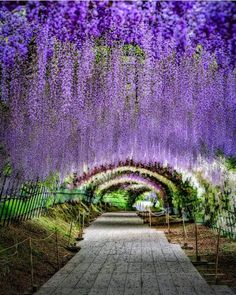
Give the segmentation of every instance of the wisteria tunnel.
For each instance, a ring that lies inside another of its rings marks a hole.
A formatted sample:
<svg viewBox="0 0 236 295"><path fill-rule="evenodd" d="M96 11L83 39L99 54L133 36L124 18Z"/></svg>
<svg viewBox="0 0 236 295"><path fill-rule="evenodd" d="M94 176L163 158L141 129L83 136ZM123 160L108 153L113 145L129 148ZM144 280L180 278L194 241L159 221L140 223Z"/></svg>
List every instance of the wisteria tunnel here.
<svg viewBox="0 0 236 295"><path fill-rule="evenodd" d="M43 294L118 294L169 294L236 294L236 70L235 66L236 42L236 3L231 1L86 0L67 1L0 1L0 294Z"/></svg>

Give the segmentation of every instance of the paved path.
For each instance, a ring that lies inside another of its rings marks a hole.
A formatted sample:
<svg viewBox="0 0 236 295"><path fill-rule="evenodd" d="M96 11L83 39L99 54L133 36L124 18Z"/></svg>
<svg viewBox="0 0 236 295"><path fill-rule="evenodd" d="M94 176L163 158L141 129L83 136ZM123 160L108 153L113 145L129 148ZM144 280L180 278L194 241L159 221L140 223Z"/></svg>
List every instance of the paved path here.
<svg viewBox="0 0 236 295"><path fill-rule="evenodd" d="M134 213L106 213L97 219L85 232L85 238L80 244L82 248L79 252L37 292L37 295L48 295L52 294L73 295L121 295L155 295L159 294L164 295L195 295L232 294L226 289L222 289L223 293L218 293L211 288L200 275L194 267L179 245L168 243L164 233L150 228L142 223L142 220Z"/></svg>

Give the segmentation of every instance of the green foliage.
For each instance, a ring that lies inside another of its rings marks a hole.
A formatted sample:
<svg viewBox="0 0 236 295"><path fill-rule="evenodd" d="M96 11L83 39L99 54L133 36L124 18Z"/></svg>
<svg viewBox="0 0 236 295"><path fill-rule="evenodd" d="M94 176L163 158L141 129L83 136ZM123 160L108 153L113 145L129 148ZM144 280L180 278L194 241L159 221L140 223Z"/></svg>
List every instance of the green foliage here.
<svg viewBox="0 0 236 295"><path fill-rule="evenodd" d="M124 56L128 56L130 55L138 57L142 59L146 58L145 57L145 53L140 46L137 45L127 44L125 45L124 45L122 49L123 49L123 52Z"/></svg>
<svg viewBox="0 0 236 295"><path fill-rule="evenodd" d="M3 168L3 175L6 176L10 176L12 172L12 167L10 163L9 162L5 164Z"/></svg>
<svg viewBox="0 0 236 295"><path fill-rule="evenodd" d="M191 219L195 219L197 214L199 219L199 213L202 209L201 210L202 199L198 197L197 193L197 189L191 186L190 182L188 180L184 182L183 181L180 191L174 193L172 202L175 208L181 213L182 209L187 213L189 218Z"/></svg>
<svg viewBox="0 0 236 295"><path fill-rule="evenodd" d="M99 45L95 47L96 61L96 63L103 62L101 61L106 61L107 58L110 53L111 49L107 46L106 46Z"/></svg>
<svg viewBox="0 0 236 295"><path fill-rule="evenodd" d="M67 186L68 185L72 183L73 183L74 176L75 175L71 174L69 175L65 178L63 182L60 186L62 188L66 188Z"/></svg>
<svg viewBox="0 0 236 295"><path fill-rule="evenodd" d="M84 200L90 203L92 203L94 199L95 198L94 193L96 187L94 183L92 182L89 183L89 184L85 186L83 192L84 196Z"/></svg>
<svg viewBox="0 0 236 295"><path fill-rule="evenodd" d="M53 191L57 189L59 181L59 173L57 172L55 173L50 173L44 182L42 182L43 185L51 191Z"/></svg>
<svg viewBox="0 0 236 295"><path fill-rule="evenodd" d="M118 208L122 210L126 209L130 209L129 199L130 197L129 193L127 191L120 189L118 190L104 194L103 199L103 200L105 203L109 203L110 205Z"/></svg>
<svg viewBox="0 0 236 295"><path fill-rule="evenodd" d="M107 59L111 53L112 49L113 48L106 45L102 45L102 44L101 40L97 40L97 43L95 47L94 46L95 57L96 63L105 62L107 61ZM145 58L145 54L141 47L137 45L131 44L126 44L122 47L122 51L124 59L124 60L128 60L126 58L130 56L135 56L141 60L144 60Z"/></svg>
<svg viewBox="0 0 236 295"><path fill-rule="evenodd" d="M232 156L228 157L225 156L223 152L219 149L218 149L216 153L216 156L220 161L226 168L227 170L236 172L236 158Z"/></svg>
<svg viewBox="0 0 236 295"><path fill-rule="evenodd" d="M160 211L163 211L164 209L163 205L163 201L164 200L160 199L156 202L155 206L152 208L152 211L158 211L156 212Z"/></svg>
<svg viewBox="0 0 236 295"><path fill-rule="evenodd" d="M226 166L228 170L232 170L236 172L236 158L234 157L228 157L225 161Z"/></svg>
<svg viewBox="0 0 236 295"><path fill-rule="evenodd" d="M73 201L84 200L86 201L86 198L85 191L80 188L69 189L65 188L60 188L62 189L58 189L56 193L52 197L52 201L53 199L54 204L61 203L61 204L69 201Z"/></svg>
<svg viewBox="0 0 236 295"><path fill-rule="evenodd" d="M203 196L204 221L207 225L211 226L215 225L217 221L220 214L225 210L230 210L229 196L230 192L227 188L227 184L226 180L224 186L223 190L218 186L214 186L211 184L200 175L198 175L198 178L201 184L205 189L205 192Z"/></svg>

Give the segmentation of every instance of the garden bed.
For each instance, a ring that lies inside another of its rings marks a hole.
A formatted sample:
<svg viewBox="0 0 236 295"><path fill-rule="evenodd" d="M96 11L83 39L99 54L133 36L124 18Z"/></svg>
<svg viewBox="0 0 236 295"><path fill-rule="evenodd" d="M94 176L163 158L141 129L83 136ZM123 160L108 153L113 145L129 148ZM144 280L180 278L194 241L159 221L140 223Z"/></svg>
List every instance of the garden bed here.
<svg viewBox="0 0 236 295"><path fill-rule="evenodd" d="M210 262L208 264L200 263L196 267L204 278L210 283L215 284L215 263L216 257L217 237L217 233L211 229L203 225L198 225L198 253L200 256L202 261ZM217 283L221 285L227 285L232 287L236 287L236 241L234 241L224 237L220 237L219 252L219 260L218 275ZM185 252L192 261L196 261L195 229L194 224L186 224L186 239L184 236L183 228L181 224L171 224L170 229L169 235L167 231L167 226L160 225L156 229L164 229L167 237L171 243L177 243L182 246L187 242L187 249L184 249Z"/></svg>

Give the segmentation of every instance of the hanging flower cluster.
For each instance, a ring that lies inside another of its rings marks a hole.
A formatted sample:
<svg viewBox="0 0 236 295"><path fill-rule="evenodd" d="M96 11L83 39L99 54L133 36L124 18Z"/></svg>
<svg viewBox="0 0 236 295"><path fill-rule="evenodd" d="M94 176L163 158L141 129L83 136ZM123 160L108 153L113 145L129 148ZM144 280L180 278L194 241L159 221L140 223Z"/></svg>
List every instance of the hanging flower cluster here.
<svg viewBox="0 0 236 295"><path fill-rule="evenodd" d="M29 50L28 45L32 40L32 34L37 34L45 25L49 27L49 37L55 37L61 41L73 42L79 49L88 38L97 39L111 45L121 40L125 43L142 45L145 32L141 27L146 26L150 29L152 36L150 45L152 49L152 54L156 57L160 57L160 48L166 45L164 41L169 40L168 45L179 52L183 52L187 48L192 51L199 44L213 51L221 52L222 47L229 52L233 53L236 36L233 20L236 10L234 3L230 2L209 2L187 1L183 2L177 1L122 1L94 0L92 1L23 1L5 1L1 2L1 44L2 57L6 62L11 60L17 54L26 54ZM48 51L49 57L52 52L50 47ZM160 37L164 40L160 46Z"/></svg>
<svg viewBox="0 0 236 295"><path fill-rule="evenodd" d="M168 163L172 166L192 169L203 158L211 162L219 149L227 156L236 155L236 122L235 117L236 111L235 82L233 44L236 38L232 20L235 9L234 3L139 1L49 1L9 2L5 1L1 3L0 20L1 105L0 112L8 113L0 122L5 124L4 132L0 132L1 140L9 154L15 169L23 172L25 178L44 178L52 172L59 171L62 176L74 170L82 172L84 164L93 167L106 163L116 164L129 157L136 161Z"/></svg>

